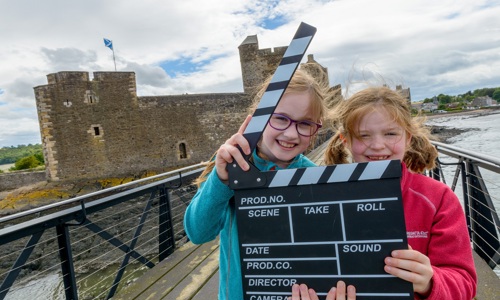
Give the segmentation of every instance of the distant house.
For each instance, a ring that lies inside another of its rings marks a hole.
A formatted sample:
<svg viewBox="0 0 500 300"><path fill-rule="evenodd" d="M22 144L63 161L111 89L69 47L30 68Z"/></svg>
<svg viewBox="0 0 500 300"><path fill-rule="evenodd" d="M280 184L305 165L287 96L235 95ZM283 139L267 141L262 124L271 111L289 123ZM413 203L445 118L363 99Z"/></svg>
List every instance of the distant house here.
<svg viewBox="0 0 500 300"><path fill-rule="evenodd" d="M426 112L432 112L438 109L438 105L434 103L423 103L421 107L421 111Z"/></svg>
<svg viewBox="0 0 500 300"><path fill-rule="evenodd" d="M493 106L497 102L490 97L488 96L481 96L483 97L478 97L473 100L471 106L479 108L480 107L486 107Z"/></svg>
<svg viewBox="0 0 500 300"><path fill-rule="evenodd" d="M445 106L448 108L452 109L460 107L462 105L458 102L451 102L453 103L449 103Z"/></svg>

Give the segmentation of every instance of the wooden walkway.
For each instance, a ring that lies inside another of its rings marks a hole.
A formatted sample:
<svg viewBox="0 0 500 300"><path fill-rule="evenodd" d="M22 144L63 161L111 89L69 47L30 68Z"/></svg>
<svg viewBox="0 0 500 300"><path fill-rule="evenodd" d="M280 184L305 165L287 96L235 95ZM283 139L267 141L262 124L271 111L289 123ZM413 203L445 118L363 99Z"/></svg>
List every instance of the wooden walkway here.
<svg viewBox="0 0 500 300"><path fill-rule="evenodd" d="M216 300L218 296L219 240L217 239L213 241L202 245L195 245L190 242L177 249L174 253L153 268L130 285L126 287L115 296L112 300L123 299L147 299L156 300L160 299L179 300Z"/></svg>
<svg viewBox="0 0 500 300"><path fill-rule="evenodd" d="M195 300L216 300L218 293L218 282L219 252L218 239L202 245L195 245L189 242L178 249L170 256L150 270L144 275L128 286L121 291L113 299L115 300L142 299ZM491 270L488 266L478 255L474 253L474 258L478 276L478 291L475 299L480 300L500 300L500 280Z"/></svg>

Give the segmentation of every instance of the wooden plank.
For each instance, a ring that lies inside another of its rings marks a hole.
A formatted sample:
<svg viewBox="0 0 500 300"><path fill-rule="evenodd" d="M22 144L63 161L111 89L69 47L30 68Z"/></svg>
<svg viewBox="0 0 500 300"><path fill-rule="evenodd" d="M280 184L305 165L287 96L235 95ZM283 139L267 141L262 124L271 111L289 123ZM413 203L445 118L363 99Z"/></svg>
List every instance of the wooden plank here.
<svg viewBox="0 0 500 300"><path fill-rule="evenodd" d="M214 299L218 299L219 283L219 272L217 269L217 271L208 281L198 292L192 299L193 300L201 300Z"/></svg>
<svg viewBox="0 0 500 300"><path fill-rule="evenodd" d="M149 270L135 282L128 286L123 288L113 299L143 299L148 298L151 293L157 294L151 288L157 284L163 284L163 289L169 291L190 272L196 268L200 263L216 249L218 249L218 239L201 245L196 245L190 242L187 243L178 249L166 259L158 264L153 268ZM164 282L167 280L169 281L168 285ZM159 297L153 297L152 299L159 299ZM183 277L179 277L182 273Z"/></svg>
<svg viewBox="0 0 500 300"><path fill-rule="evenodd" d="M201 263L171 290L166 294L162 285L155 285L163 292L161 296L165 299L188 300L193 298L200 290L217 272L219 265L219 251L217 249ZM206 296L204 299L218 299L216 298L210 298ZM159 299L157 298L152 298L148 297L147 299ZM159 297L160 293L154 293Z"/></svg>
<svg viewBox="0 0 500 300"><path fill-rule="evenodd" d="M166 272L164 276L149 286L144 292L134 299L145 300L145 299L152 300L157 300L168 295L167 299L182 299L168 296L176 286L180 284L183 280L210 256L214 251L218 250L218 243L207 243L201 245L194 251L187 256L167 272ZM160 264L156 267L162 267ZM217 264L218 266L218 259Z"/></svg>

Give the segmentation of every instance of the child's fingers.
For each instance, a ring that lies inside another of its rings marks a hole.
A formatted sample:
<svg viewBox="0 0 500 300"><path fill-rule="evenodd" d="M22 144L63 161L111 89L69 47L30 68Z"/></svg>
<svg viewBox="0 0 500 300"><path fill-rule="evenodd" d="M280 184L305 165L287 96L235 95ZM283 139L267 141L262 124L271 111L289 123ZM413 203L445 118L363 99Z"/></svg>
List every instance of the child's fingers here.
<svg viewBox="0 0 500 300"><path fill-rule="evenodd" d="M354 286L350 285L347 288L347 300L355 300L356 298L356 290Z"/></svg>
<svg viewBox="0 0 500 300"><path fill-rule="evenodd" d="M427 256L423 254L418 251L412 250L396 250L391 253L392 258L400 260L397 261L401 264L400 267L405 268L410 268L407 270L418 270L419 265L426 265L430 266L430 260Z"/></svg>
<svg viewBox="0 0 500 300"><path fill-rule="evenodd" d="M433 276L433 270L428 257L420 252L413 250L397 250L392 252L392 257L387 257L385 260L386 265L384 268L386 272L397 277L409 282L413 283L415 292L421 293L427 291L430 286L431 280Z"/></svg>
<svg viewBox="0 0 500 300"><path fill-rule="evenodd" d="M332 287L328 293L326 299L327 300L346 300L346 296L347 296L347 300L355 300L356 298L356 291L354 286L350 285L346 288L346 284L342 281L338 281L336 287Z"/></svg>
<svg viewBox="0 0 500 300"><path fill-rule="evenodd" d="M238 131L238 133L243 134L250 121L252 117L252 115L248 115L245 119L241 126L240 127Z"/></svg>
<svg viewBox="0 0 500 300"><path fill-rule="evenodd" d="M243 134L251 120L252 116L248 115L240 127L237 133L238 134L233 135L234 141L236 144L232 143L235 145L238 145L245 154L248 155L250 154L250 147L248 141L244 138Z"/></svg>

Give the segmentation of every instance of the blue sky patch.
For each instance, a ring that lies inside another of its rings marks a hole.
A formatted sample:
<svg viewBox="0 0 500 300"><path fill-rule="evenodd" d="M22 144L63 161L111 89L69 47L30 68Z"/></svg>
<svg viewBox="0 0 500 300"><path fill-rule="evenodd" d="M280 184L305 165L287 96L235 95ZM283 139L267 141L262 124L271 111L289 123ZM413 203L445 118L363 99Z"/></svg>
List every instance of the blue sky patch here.
<svg viewBox="0 0 500 300"><path fill-rule="evenodd" d="M276 29L277 28L285 24L286 24L286 20L284 16L283 15L279 15L273 18L267 18L263 20L262 24L263 28L270 30Z"/></svg>
<svg viewBox="0 0 500 300"><path fill-rule="evenodd" d="M447 16L446 15L446 19L454 19L460 16L460 13L458 12L456 12L451 14Z"/></svg>
<svg viewBox="0 0 500 300"><path fill-rule="evenodd" d="M170 60L161 62L159 66L166 71L166 72L170 77L174 78L179 75L183 75L197 72L217 58L223 57L225 55L218 55L205 60L196 61L196 63L192 57L185 57L175 60Z"/></svg>
<svg viewBox="0 0 500 300"><path fill-rule="evenodd" d="M4 92L4 90L0 88L0 94L1 96Z"/></svg>

